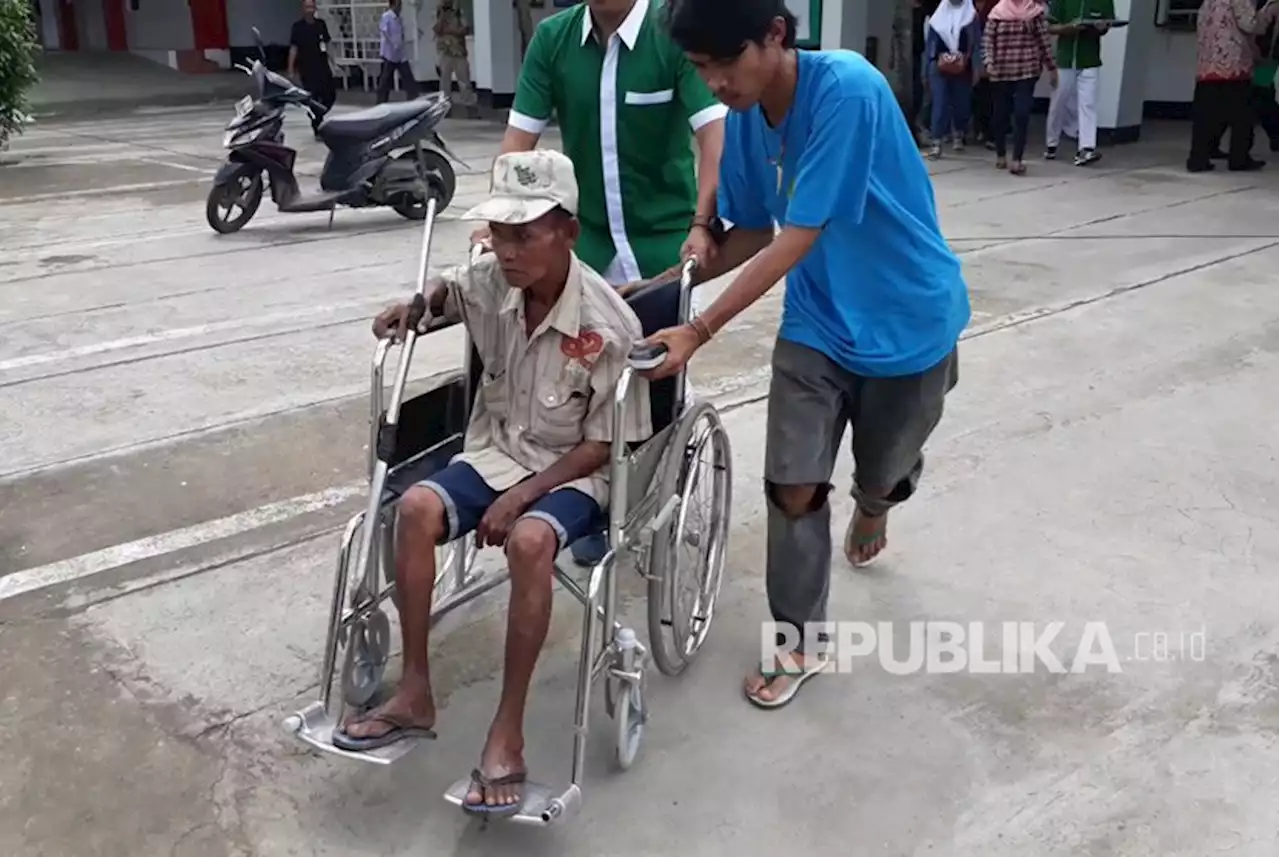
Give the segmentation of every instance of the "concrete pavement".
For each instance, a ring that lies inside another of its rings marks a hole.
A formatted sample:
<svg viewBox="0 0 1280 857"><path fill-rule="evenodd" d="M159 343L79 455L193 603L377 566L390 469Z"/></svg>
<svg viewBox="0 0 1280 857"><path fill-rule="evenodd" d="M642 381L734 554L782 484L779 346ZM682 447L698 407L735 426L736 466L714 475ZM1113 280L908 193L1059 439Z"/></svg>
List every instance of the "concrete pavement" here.
<svg viewBox="0 0 1280 857"><path fill-rule="evenodd" d="M361 502L370 314L412 282L417 230L389 212L340 212L331 233L320 216L282 216L265 207L242 234L219 239L203 223L202 200L217 157L221 111L180 112L34 129L14 144L0 179L0 543L0 853L17 855L554 854L1152 855L1265 854L1273 846L1277 715L1276 526L1276 174L1185 176L1178 137L1109 152L1097 170L1034 162L1023 180L995 172L979 153L933 165L945 229L964 259L976 315L961 352L961 381L932 444L922 493L893 517L889 553L865 574L836 563L831 618L891 622L902 636L912 620L1066 623L1051 649L1069 663L1088 622L1106 622L1122 673L893 675L872 657L812 683L786 712L760 713L741 702L739 680L757 651L763 608L762 399L781 289L752 309L700 356L694 382L722 405L734 446L736 491L728 573L715 628L699 665L680 681L652 680L655 712L638 765L625 775L608 772L608 728L594 735L583 812L565 828L537 832L472 826L438 796L473 765L497 691L500 605L462 617L437 636L442 738L387 772L306 754L279 731L279 719L313 694L338 522ZM560 609L530 710L528 760L540 781L567 776L577 614ZM444 333L414 361L418 384L461 359L457 336ZM443 131L482 170L496 133L459 124ZM468 227L445 217L434 263L460 259ZM1203 630L1205 648L1152 652L1154 632L1182 642ZM480 175L463 177L454 214L486 190ZM297 123L304 172L317 173L321 154ZM627 582L627 614L643 623L642 588ZM841 496L835 525L851 511Z"/></svg>

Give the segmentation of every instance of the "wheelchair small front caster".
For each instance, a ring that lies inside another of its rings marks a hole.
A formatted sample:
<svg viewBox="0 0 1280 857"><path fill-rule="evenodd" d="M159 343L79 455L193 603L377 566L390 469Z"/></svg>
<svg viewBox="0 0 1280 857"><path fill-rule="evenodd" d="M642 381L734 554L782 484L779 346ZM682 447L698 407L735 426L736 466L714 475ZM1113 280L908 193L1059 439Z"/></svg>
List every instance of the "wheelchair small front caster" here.
<svg viewBox="0 0 1280 857"><path fill-rule="evenodd" d="M619 630L616 638L619 651L618 671L629 677L610 676L607 680L613 685L612 700L616 742L615 757L620 770L628 770L638 754L647 720L647 712L645 694L647 687L647 675L643 661L639 656L638 645L634 631L628 627Z"/></svg>
<svg viewBox="0 0 1280 857"><path fill-rule="evenodd" d="M354 708L362 709L369 705L380 689L390 653L391 634L388 617L381 610L375 609L365 617L352 623L348 635L348 652L344 662L342 685L345 702Z"/></svg>

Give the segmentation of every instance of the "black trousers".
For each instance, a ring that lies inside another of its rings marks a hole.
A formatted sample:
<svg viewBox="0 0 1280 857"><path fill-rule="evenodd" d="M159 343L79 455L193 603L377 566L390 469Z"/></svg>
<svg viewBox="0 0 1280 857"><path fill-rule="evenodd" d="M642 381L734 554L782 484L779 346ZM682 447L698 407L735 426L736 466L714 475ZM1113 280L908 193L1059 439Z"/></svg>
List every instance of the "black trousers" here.
<svg viewBox="0 0 1280 857"><path fill-rule="evenodd" d="M1213 152L1218 148L1225 132L1230 131L1229 165L1234 167L1246 165L1251 159L1250 153L1254 139L1255 117L1252 102L1252 84L1250 80L1234 81L1197 81L1195 88L1192 107L1192 140L1187 165L1191 169L1202 169L1210 164Z"/></svg>
<svg viewBox="0 0 1280 857"><path fill-rule="evenodd" d="M382 63L381 72L377 93L377 104L388 102L395 74L399 73L401 85L405 90L407 98L411 100L418 96L418 87L409 62L394 63L384 59Z"/></svg>
<svg viewBox="0 0 1280 857"><path fill-rule="evenodd" d="M326 113L334 104L336 100L336 83L332 75L328 73L316 73L311 75L304 74L302 78L302 86L309 91L315 100L324 106ZM324 116L312 117L312 129L317 129Z"/></svg>
<svg viewBox="0 0 1280 857"><path fill-rule="evenodd" d="M1023 161L1027 142L1030 118L1034 100L1034 91L1038 78L1029 78L1021 80L993 82L993 136L997 157L1005 158L1007 137L1012 124L1013 145L1012 158L1014 162Z"/></svg>
<svg viewBox="0 0 1280 857"><path fill-rule="evenodd" d="M973 90L973 104L972 113L973 129L977 138L984 141L993 140L995 135L994 116L994 98L998 85L983 77L975 86Z"/></svg>

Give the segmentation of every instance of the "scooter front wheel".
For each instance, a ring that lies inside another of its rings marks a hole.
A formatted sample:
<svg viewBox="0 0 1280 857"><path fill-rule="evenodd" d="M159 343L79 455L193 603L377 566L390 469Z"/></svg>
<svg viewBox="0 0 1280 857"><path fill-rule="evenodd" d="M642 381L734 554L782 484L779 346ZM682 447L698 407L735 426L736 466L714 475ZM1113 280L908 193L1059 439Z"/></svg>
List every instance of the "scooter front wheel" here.
<svg viewBox="0 0 1280 857"><path fill-rule="evenodd" d="M231 234L244 227L254 216L262 200L264 189L261 173L241 172L224 185L216 185L211 189L206 202L206 216L210 227L220 234Z"/></svg>
<svg viewBox="0 0 1280 857"><path fill-rule="evenodd" d="M436 196L437 212L443 211L451 202L456 189L456 177L453 167L444 156L432 150L428 150L423 153L424 160L422 164L417 163L417 153L413 151L402 153L397 159L412 161L427 193ZM392 208L403 217L410 220L424 220L426 215L426 197L411 198L403 197L392 204Z"/></svg>

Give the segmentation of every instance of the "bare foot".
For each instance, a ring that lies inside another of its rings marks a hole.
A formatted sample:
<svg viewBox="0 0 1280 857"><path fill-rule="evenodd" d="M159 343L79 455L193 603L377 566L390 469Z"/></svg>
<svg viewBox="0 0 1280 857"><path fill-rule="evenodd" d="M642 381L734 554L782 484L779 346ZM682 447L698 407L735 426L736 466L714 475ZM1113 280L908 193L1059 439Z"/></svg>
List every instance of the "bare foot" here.
<svg viewBox="0 0 1280 857"><path fill-rule="evenodd" d="M508 807L521 804L523 798L526 770L522 754L523 746L522 736L506 734L492 730L482 754L480 766L473 774L473 780L464 801L468 806Z"/></svg>
<svg viewBox="0 0 1280 857"><path fill-rule="evenodd" d="M802 653L795 652L788 654L792 663L775 662L773 667L774 675L766 676L758 665L744 680L744 690L747 696L767 705L786 695L790 686L801 679L801 675L781 674L784 670L788 673L805 671L810 667L819 665L821 659L817 656L806 656Z"/></svg>
<svg viewBox="0 0 1280 857"><path fill-rule="evenodd" d="M847 530L844 546L846 557L850 563L856 567L865 566L877 557L887 546L887 513L879 516L872 516L865 513L860 509L856 509Z"/></svg>
<svg viewBox="0 0 1280 857"><path fill-rule="evenodd" d="M425 693L406 690L402 688L385 704L363 714L354 714L344 722L343 731L352 738L378 738L396 729L398 724L415 728L433 729L436 717L434 703L429 690Z"/></svg>

